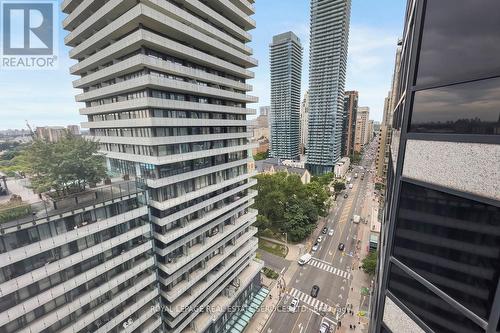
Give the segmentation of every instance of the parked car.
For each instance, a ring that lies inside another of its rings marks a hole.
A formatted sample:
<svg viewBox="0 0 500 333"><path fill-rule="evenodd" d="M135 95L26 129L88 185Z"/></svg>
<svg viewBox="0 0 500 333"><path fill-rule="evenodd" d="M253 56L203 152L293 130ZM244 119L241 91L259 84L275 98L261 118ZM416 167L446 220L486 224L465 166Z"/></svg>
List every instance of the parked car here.
<svg viewBox="0 0 500 333"><path fill-rule="evenodd" d="M288 311L293 313L296 312L299 302L299 299L297 298L293 298L288 308Z"/></svg>
<svg viewBox="0 0 500 333"><path fill-rule="evenodd" d="M329 236L333 236L334 234L334 229L330 229L328 233Z"/></svg>
<svg viewBox="0 0 500 333"><path fill-rule="evenodd" d="M348 194L346 192L344 195L344 198L348 198Z"/></svg>
<svg viewBox="0 0 500 333"><path fill-rule="evenodd" d="M310 292L311 297L317 297L320 289L319 286L315 285L314 284L311 290L311 294Z"/></svg>
<svg viewBox="0 0 500 333"><path fill-rule="evenodd" d="M345 247L344 243L340 243L338 247L338 250L342 251L346 248Z"/></svg>
<svg viewBox="0 0 500 333"><path fill-rule="evenodd" d="M317 251L319 247L319 243L315 243L312 248L312 251Z"/></svg>
<svg viewBox="0 0 500 333"><path fill-rule="evenodd" d="M327 234L328 228L326 227L325 226L322 230L323 235L324 234Z"/></svg>
<svg viewBox="0 0 500 333"><path fill-rule="evenodd" d="M317 243L321 243L323 238L322 238L321 234L319 237L318 235L317 242Z"/></svg>
<svg viewBox="0 0 500 333"><path fill-rule="evenodd" d="M322 333L328 333L330 330L330 325L326 322L322 322L320 328L319 332Z"/></svg>

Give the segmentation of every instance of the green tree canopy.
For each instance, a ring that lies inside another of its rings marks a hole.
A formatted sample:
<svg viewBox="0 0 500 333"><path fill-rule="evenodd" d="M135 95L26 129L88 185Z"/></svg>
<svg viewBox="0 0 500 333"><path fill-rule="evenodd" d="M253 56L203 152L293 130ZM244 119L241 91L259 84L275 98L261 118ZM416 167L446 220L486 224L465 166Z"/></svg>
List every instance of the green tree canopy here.
<svg viewBox="0 0 500 333"><path fill-rule="evenodd" d="M269 155L269 150L266 150L268 151L256 153L253 157L255 161L267 159Z"/></svg>
<svg viewBox="0 0 500 333"><path fill-rule="evenodd" d="M341 181L336 181L334 184L334 190L337 194L338 193L345 189L346 187L345 183Z"/></svg>
<svg viewBox="0 0 500 333"><path fill-rule="evenodd" d="M260 232L267 229L280 234L286 232L290 241L297 242L306 238L314 229L319 215L326 215L326 202L329 197L327 187L322 185L318 182L312 182L306 185L302 184L299 176L285 173L277 173L272 175L266 174L257 175L258 182L256 188L259 194L255 200L254 207L259 210L259 215L257 219L257 223Z"/></svg>
<svg viewBox="0 0 500 333"><path fill-rule="evenodd" d="M87 140L81 137L77 137L68 133L66 136L57 142L53 143L38 139L34 141L32 145L25 150L24 155L27 171L30 176L32 185L35 191L39 193L51 190L55 190L59 195L83 190L89 184L100 182L106 175L104 155L98 153L99 146L98 142Z"/></svg>
<svg viewBox="0 0 500 333"><path fill-rule="evenodd" d="M372 276L375 275L376 270L377 266L377 261L378 253L376 252L370 252L362 261L362 268L364 272Z"/></svg>

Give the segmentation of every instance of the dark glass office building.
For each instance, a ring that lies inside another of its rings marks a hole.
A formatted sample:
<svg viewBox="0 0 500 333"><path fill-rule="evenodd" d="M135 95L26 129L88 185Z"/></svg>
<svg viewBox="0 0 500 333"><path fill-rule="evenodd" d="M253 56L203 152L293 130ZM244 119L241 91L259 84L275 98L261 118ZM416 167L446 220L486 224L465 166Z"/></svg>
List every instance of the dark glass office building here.
<svg viewBox="0 0 500 333"><path fill-rule="evenodd" d="M390 152L386 198L378 272L373 289L370 333L390 332L483 333L500 332L500 78L500 1L494 0L408 0L401 61L400 85L396 94L398 102L393 109L393 136Z"/></svg>

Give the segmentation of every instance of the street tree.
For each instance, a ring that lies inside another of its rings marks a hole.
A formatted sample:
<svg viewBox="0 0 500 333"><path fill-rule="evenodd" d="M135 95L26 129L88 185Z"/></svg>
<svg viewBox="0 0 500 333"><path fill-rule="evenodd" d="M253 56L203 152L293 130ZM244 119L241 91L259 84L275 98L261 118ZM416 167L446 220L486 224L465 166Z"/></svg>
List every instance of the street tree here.
<svg viewBox="0 0 500 333"><path fill-rule="evenodd" d="M35 191L39 193L54 190L59 195L63 195L84 190L87 185L100 182L106 175L105 161L104 156L98 152L99 146L98 142L84 139L67 133L65 137L55 143L37 139L23 153L27 171L30 176L32 185Z"/></svg>
<svg viewBox="0 0 500 333"><path fill-rule="evenodd" d="M362 261L362 267L363 271L371 276L375 275L376 270L377 266L377 261L378 253L376 252L370 252Z"/></svg>

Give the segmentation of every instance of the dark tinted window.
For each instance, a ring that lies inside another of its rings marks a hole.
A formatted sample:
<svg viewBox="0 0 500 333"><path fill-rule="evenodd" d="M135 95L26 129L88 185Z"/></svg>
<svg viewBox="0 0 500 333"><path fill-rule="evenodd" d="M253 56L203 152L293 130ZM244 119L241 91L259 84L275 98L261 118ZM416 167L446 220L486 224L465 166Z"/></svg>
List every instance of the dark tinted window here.
<svg viewBox="0 0 500 333"><path fill-rule="evenodd" d="M500 208L484 204L412 184L403 182L401 187L400 202L397 215L393 252L394 256L432 283L481 317L488 318L499 277L500 265Z"/></svg>
<svg viewBox="0 0 500 333"><path fill-rule="evenodd" d="M391 265L389 280L389 290L406 306L427 325L436 332L443 333L472 333L481 332L485 332L473 322L448 304L431 291L417 281L412 278L396 265Z"/></svg>
<svg viewBox="0 0 500 333"><path fill-rule="evenodd" d="M381 325L381 328L380 333L393 333L383 325Z"/></svg>
<svg viewBox="0 0 500 333"><path fill-rule="evenodd" d="M500 78L484 80L432 89L417 91L415 94L410 127L410 131L417 132L449 133L466 134L500 134Z"/></svg>
<svg viewBox="0 0 500 333"><path fill-rule="evenodd" d="M448 80L459 81L470 78L478 78L500 73L500 1L494 0L428 0L426 6L418 68L417 84L433 84Z"/></svg>

